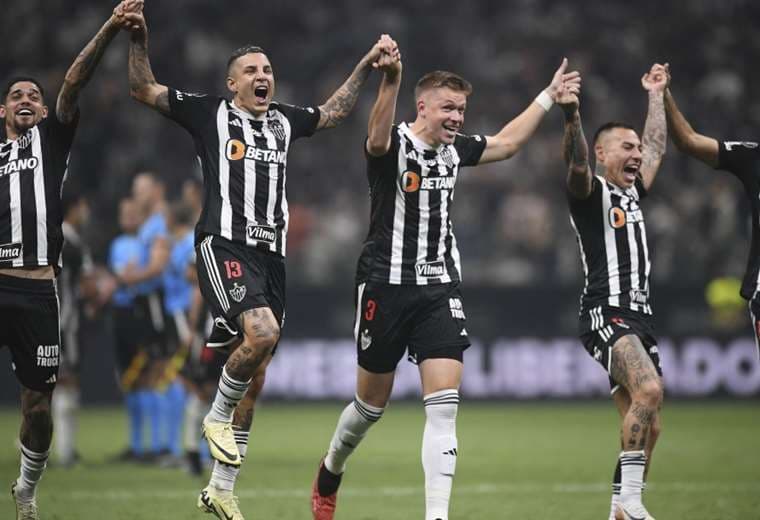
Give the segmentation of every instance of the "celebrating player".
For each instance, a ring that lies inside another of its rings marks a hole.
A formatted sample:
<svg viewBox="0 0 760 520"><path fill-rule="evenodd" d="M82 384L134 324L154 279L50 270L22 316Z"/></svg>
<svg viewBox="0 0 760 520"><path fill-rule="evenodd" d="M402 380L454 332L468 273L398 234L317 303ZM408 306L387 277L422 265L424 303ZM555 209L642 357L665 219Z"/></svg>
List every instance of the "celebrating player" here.
<svg viewBox="0 0 760 520"><path fill-rule="evenodd" d="M203 169L205 188L205 206L196 230L197 265L200 287L219 327L242 337L242 341L230 356L224 368L211 410L203 422L203 431L216 462L210 484L202 491L198 501L199 508L225 519L242 517L232 489L246 451L255 398L263 385L264 372L279 339L285 303L285 275L284 260L288 222L288 207L285 195L286 161L291 143L301 137L311 136L315 131L338 125L352 110L362 85L382 52L390 55L395 52L395 41L384 35L361 60L345 83L322 106L302 108L273 101L275 82L273 68L264 50L255 46L245 46L235 51L227 62L227 85L233 100L178 91L157 83L150 67L147 50L147 29L140 2L128 0L120 5L122 15L132 30L129 61L130 88L133 97L177 122L192 134Z"/></svg>
<svg viewBox="0 0 760 520"><path fill-rule="evenodd" d="M52 434L51 401L57 378L60 355L59 309L54 278L61 268L60 260L63 241L62 223L61 190L66 175L70 150L79 119L78 99L82 89L91 78L105 50L120 28L118 17L111 16L77 57L67 72L53 111L49 112L44 100L44 91L39 81L30 77L16 77L9 80L1 93L0 116L4 121L5 140L0 143L0 272L0 310L4 319L0 332L0 346L9 345L16 375L21 385L21 405L22 419L20 433L21 469L12 491L19 519L37 519L36 489L47 463Z"/></svg>
<svg viewBox="0 0 760 520"><path fill-rule="evenodd" d="M752 236L747 266L741 289L741 296L748 301L754 332L760 355L760 297L758 293L760 289L760 149L757 141L726 140L720 141L696 132L685 118L678 108L670 90L665 90L665 106L668 125L671 137L678 149L716 169L725 170L737 176L743 185L752 211ZM665 64L663 68L670 82L669 66Z"/></svg>
<svg viewBox="0 0 760 520"><path fill-rule="evenodd" d="M585 277L580 314L580 335L585 348L609 373L613 397L622 418L621 439L622 448L615 471L610 519L652 519L644 507L641 498L646 472L660 429L659 413L663 397L663 385L649 299L650 260L643 214L639 203L649 192L665 152L666 130L663 96L667 76L654 66L641 80L650 98L642 141L631 125L615 122L606 123L596 132L593 143L596 160L596 175L589 168L588 147L582 128L577 93L564 92L558 101L565 113L563 156L568 167L567 194L572 222L579 242Z"/></svg>
<svg viewBox="0 0 760 520"><path fill-rule="evenodd" d="M315 520L331 520L334 516L337 494L347 459L371 427L380 419L391 395L396 367L406 350L419 367L426 417L422 448L422 460L425 476L426 520L446 520L457 457L456 419L464 349L470 346L460 290L461 264L450 216L455 184L461 168L510 158L527 142L554 102L561 88L577 93L581 79L577 72L565 73L568 60L564 60L548 87L519 115L494 136L469 136L461 134L471 84L453 72L435 71L422 76L415 89L417 116L415 122L394 124L396 103L401 81L401 63L389 59L382 62L383 78L369 121L365 150L371 197L371 224L357 268L355 336L358 358L356 398L342 412L325 458L321 463L312 489L312 513Z"/></svg>

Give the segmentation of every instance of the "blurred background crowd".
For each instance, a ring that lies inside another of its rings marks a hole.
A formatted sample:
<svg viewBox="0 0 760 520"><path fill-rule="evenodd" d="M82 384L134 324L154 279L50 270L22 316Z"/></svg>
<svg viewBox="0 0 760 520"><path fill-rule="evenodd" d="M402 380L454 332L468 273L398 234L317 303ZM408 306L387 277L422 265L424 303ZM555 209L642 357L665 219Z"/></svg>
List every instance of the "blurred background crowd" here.
<svg viewBox="0 0 760 520"><path fill-rule="evenodd" d="M232 50L248 42L265 47L275 69L279 101L313 106L324 102L383 31L399 41L405 69L398 119L413 120L413 86L419 76L430 69L450 69L469 79L475 87L466 114L465 132L491 134L522 110L548 82L563 55L583 74L582 112L588 137L605 120L625 120L642 129L647 100L639 79L654 61L670 62L673 78L672 90L685 114L699 131L721 139L757 139L760 117L759 75L753 66L760 51L760 40L753 35L760 6L745 0L678 2L570 2L547 0L452 2L444 0L307 2L283 0L267 5L185 0L178 2L146 2L152 65L158 81L183 90L224 94L225 63ZM561 116L555 108L530 143L512 161L468 170L460 178L453 216L468 286L524 286L580 283L580 263L563 193L564 169L560 154ZM140 106L128 96L125 34L109 50L83 98L81 123L70 166L69 187L86 194L93 215L83 232L97 260L105 261L109 243L117 233L118 201L129 194L133 175L147 168L166 181L168 198L178 198L183 180L198 175L191 139L179 127ZM303 286L350 285L357 254L367 229L369 203L362 146L378 80L371 77L353 115L340 128L297 143L289 157L288 188L292 219L289 240L289 283ZM679 153L672 144L645 210L653 255L653 287L662 282L704 286L716 276L740 276L746 261L749 221L740 186L729 174L717 173ZM23 72L39 74L48 90L48 103L52 105L65 70L112 8L107 1L13 0L0 21L8 45L0 57L2 76Z"/></svg>

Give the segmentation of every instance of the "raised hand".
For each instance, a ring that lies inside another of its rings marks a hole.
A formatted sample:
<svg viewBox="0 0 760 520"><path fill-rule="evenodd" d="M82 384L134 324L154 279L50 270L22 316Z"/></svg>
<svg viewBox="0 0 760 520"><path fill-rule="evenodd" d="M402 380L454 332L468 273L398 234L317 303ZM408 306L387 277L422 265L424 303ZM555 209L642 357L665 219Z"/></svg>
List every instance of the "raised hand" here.
<svg viewBox="0 0 760 520"><path fill-rule="evenodd" d="M380 70L388 74L397 74L401 69L401 54L395 41L388 34L383 34L371 50L369 54L370 61L373 68Z"/></svg>
<svg viewBox="0 0 760 520"><path fill-rule="evenodd" d="M145 21L142 13L144 4L143 0L124 0L114 8L113 15L116 22L122 29L130 31L140 31L145 25Z"/></svg>
<svg viewBox="0 0 760 520"><path fill-rule="evenodd" d="M568 58L564 58L559 68L556 70L551 82L545 91L552 99L556 103L560 103L561 94L566 100L568 95L573 94L577 97L580 91L581 79L580 73L577 71L566 72L568 65Z"/></svg>
<svg viewBox="0 0 760 520"><path fill-rule="evenodd" d="M644 89L650 92L664 92L668 85L670 80L669 65L664 63L664 65L655 63L650 70L642 76L641 82Z"/></svg>

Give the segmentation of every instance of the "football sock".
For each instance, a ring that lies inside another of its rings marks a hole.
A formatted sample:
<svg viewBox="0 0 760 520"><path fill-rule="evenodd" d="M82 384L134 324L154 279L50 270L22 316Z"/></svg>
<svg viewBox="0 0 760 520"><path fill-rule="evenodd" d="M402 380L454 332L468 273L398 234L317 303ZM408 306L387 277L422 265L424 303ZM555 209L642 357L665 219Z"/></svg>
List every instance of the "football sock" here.
<svg viewBox="0 0 760 520"><path fill-rule="evenodd" d="M618 459L613 477L612 488L612 493L610 511L610 520L615 520L615 516L620 497L621 485L621 469L620 460Z"/></svg>
<svg viewBox="0 0 760 520"><path fill-rule="evenodd" d="M382 416L384 409L365 403L357 396L341 413L324 462L326 469L334 475L339 475L344 472L347 459L365 436L370 427L378 421ZM335 492L324 493L320 490L321 496L327 496Z"/></svg>
<svg viewBox="0 0 760 520"><path fill-rule="evenodd" d="M643 487L643 477L646 464L646 457L645 453L642 449L641 451L624 451L620 453L619 460L621 471L621 483L620 502L624 504L628 503L641 504L641 495Z"/></svg>
<svg viewBox="0 0 760 520"><path fill-rule="evenodd" d="M231 422L234 409L245 394L250 384L251 379L245 382L235 380L228 375L225 365L223 369L218 385L218 390L215 396L209 415L212 420L223 422Z"/></svg>
<svg viewBox="0 0 760 520"><path fill-rule="evenodd" d="M49 451L39 453L28 449L22 444L20 444L21 457L20 470L20 475L18 478L15 493L18 498L23 501L27 501L34 498L37 485L45 469L49 454Z"/></svg>
<svg viewBox="0 0 760 520"><path fill-rule="evenodd" d="M59 464L68 465L74 462L75 454L75 442L77 426L77 411L79 407L79 392L78 388L64 385L59 385L53 394L52 403L52 410L55 429L54 446Z"/></svg>
<svg viewBox="0 0 760 520"><path fill-rule="evenodd" d="M240 455L241 466L231 466L218 461L214 462L210 483L214 487L221 490L232 492L241 468L244 461L248 446L249 432L241 429L233 425L233 432Z"/></svg>
<svg viewBox="0 0 760 520"><path fill-rule="evenodd" d="M422 463L425 476L426 520L448 520L448 514L449 502L458 453L456 433L456 419L459 401L459 395L457 389L446 389L424 396L424 402L426 418L422 447Z"/></svg>
<svg viewBox="0 0 760 520"><path fill-rule="evenodd" d="M166 417L167 421L167 426L166 430L167 438L167 445L171 454L178 457L182 455L182 444L181 440L183 414L186 398L186 393L184 388L180 381L176 380L167 388L168 413Z"/></svg>
<svg viewBox="0 0 760 520"><path fill-rule="evenodd" d="M165 393L157 390L150 390L148 393L147 403L148 409L148 415L150 422L150 440L151 452L158 455L165 447L163 440L162 430L166 407L166 402Z"/></svg>
<svg viewBox="0 0 760 520"><path fill-rule="evenodd" d="M184 423L184 446L187 451L199 452L201 424L205 409L204 403L195 394L191 394L188 398L185 410Z"/></svg>
<svg viewBox="0 0 760 520"><path fill-rule="evenodd" d="M142 436L146 392L142 391L130 392L125 395L125 400L128 413L129 423L129 447L133 454L142 454L143 451Z"/></svg>

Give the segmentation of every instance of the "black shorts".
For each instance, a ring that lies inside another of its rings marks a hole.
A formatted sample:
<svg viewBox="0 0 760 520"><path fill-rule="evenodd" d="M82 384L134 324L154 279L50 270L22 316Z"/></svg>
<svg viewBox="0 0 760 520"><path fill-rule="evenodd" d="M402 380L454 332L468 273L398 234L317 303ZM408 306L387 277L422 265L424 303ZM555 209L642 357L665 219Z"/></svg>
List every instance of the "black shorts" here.
<svg viewBox="0 0 760 520"><path fill-rule="evenodd" d="M394 371L407 349L410 361L418 363L431 358L449 358L463 361L463 351L471 345L465 327L465 317L458 283L439 284L426 286L381 284L373 282L359 284L356 290L356 313L354 331L358 355L358 364L371 373L386 373Z"/></svg>
<svg viewBox="0 0 760 520"><path fill-rule="evenodd" d="M633 311L620 308L604 306L597 306L583 313L580 320L580 338L587 352L610 373L611 351L616 341L620 338L627 335L634 335L638 337L652 361L659 376L663 376L654 328L651 321L651 316ZM619 384L609 377L611 394L618 390Z"/></svg>
<svg viewBox="0 0 760 520"><path fill-rule="evenodd" d="M167 341L167 316L165 312L163 303L164 297L162 291L157 290L150 293L136 296L134 302L134 308L135 316L139 323L140 331L140 344L152 359L164 359L171 355Z"/></svg>
<svg viewBox="0 0 760 520"><path fill-rule="evenodd" d="M196 265L201 293L215 319L223 319L230 330L239 332L236 317L243 312L254 308L269 307L278 323L282 328L285 308L285 261L281 256L249 246L240 245L215 235L207 235L196 247Z"/></svg>
<svg viewBox="0 0 760 520"><path fill-rule="evenodd" d="M2 321L0 328L0 347L7 345L10 349L13 369L19 381L24 387L41 392L53 391L57 380L60 361L59 305L54 280L36 280L0 275L0 314Z"/></svg>
<svg viewBox="0 0 760 520"><path fill-rule="evenodd" d="M117 374L121 380L123 390L131 390L133 385L146 366L148 359L148 353L145 347L148 336L146 332L147 326L141 313L133 306L113 306L112 311L113 328Z"/></svg>
<svg viewBox="0 0 760 520"><path fill-rule="evenodd" d="M758 357L760 360L760 295L757 291L748 303L755 337L756 341L756 345L758 349Z"/></svg>

